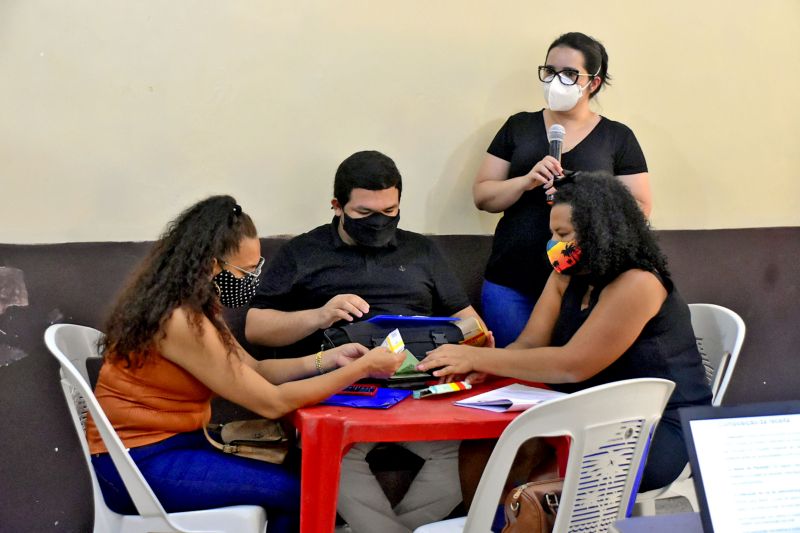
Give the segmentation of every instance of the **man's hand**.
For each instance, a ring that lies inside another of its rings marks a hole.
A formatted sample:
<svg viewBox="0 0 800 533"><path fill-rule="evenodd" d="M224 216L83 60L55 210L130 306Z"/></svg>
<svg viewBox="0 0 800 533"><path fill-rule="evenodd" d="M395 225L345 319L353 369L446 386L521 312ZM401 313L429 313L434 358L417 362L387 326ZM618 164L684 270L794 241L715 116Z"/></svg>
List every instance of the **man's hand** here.
<svg viewBox="0 0 800 533"><path fill-rule="evenodd" d="M473 385L483 383L489 375L482 372L471 372L465 375L463 374L454 374L448 375L439 379L439 383L445 383L458 382L465 381Z"/></svg>
<svg viewBox="0 0 800 533"><path fill-rule="evenodd" d="M482 346L485 348L495 348L496 346L496 342L492 331L487 331L486 334L486 341L484 345Z"/></svg>
<svg viewBox="0 0 800 533"><path fill-rule="evenodd" d="M324 329L341 320L352 322L354 317L360 318L365 314L369 312L369 305L365 300L358 296L353 294L340 294L332 298L323 306L317 309L318 315L318 329Z"/></svg>

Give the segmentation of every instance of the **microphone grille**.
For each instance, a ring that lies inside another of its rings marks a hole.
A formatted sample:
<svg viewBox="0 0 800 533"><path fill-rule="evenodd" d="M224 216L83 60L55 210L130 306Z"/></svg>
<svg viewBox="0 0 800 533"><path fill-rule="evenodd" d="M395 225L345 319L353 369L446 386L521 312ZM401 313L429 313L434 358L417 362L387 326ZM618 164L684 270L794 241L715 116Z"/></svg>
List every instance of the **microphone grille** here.
<svg viewBox="0 0 800 533"><path fill-rule="evenodd" d="M563 141L565 136L565 129L562 125L558 124L552 124L547 133L548 142L557 141Z"/></svg>

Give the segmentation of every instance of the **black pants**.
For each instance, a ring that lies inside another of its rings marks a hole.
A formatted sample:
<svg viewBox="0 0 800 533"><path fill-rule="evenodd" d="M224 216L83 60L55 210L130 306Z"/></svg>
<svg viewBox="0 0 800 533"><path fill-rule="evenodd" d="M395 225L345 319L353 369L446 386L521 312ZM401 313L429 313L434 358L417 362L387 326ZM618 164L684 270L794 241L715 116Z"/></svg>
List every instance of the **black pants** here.
<svg viewBox="0 0 800 533"><path fill-rule="evenodd" d="M640 493L664 487L668 485L678 477L688 462L688 457L679 416L675 408L664 412L651 443L648 456L639 490Z"/></svg>

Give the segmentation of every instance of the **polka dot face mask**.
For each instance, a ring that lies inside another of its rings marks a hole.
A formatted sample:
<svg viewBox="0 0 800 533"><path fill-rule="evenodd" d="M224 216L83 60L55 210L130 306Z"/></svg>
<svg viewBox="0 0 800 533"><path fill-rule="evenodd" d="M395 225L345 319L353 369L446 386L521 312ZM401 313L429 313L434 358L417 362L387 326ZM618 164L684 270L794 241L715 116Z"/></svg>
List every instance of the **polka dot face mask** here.
<svg viewBox="0 0 800 533"><path fill-rule="evenodd" d="M245 274L242 278L238 278L229 271L224 269L211 279L217 291L221 304L226 307L231 308L236 308L246 306L255 294L259 281L259 276L263 262L263 257L255 272L249 272L232 265L225 264L241 271Z"/></svg>

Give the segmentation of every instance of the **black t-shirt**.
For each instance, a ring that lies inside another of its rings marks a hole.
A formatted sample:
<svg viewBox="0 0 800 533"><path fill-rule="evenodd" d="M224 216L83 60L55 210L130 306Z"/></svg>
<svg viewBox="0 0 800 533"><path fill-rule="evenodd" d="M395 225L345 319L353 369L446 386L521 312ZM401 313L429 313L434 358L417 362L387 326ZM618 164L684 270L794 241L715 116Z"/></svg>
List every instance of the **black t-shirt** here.
<svg viewBox="0 0 800 533"><path fill-rule="evenodd" d="M620 380L650 377L672 380L676 385L667 405L668 410L691 405L705 405L711 402L711 391L705 376L705 371L691 324L690 310L668 277L660 277L668 294L658 313L648 322L630 348L606 368L587 380L577 383L551 385L554 389L569 393L595 386ZM573 276L564 294L558 319L554 329L551 342L552 346L563 346L570 340L594 310L603 288L594 286L590 295L588 308L581 310L581 304L584 296L589 287L589 280L584 276Z"/></svg>
<svg viewBox="0 0 800 533"><path fill-rule="evenodd" d="M550 207L546 202L544 191L540 186L524 193L517 202L507 209L496 227L492 250L485 274L488 281L512 288L537 299L552 269L547 259L545 248L550 235L549 226ZM647 165L641 149L632 131L623 124L601 117L600 122L578 145L562 155L562 168L569 170L606 171L617 176L647 172ZM510 117L498 132L487 150L490 154L510 162L508 179L527 174L535 164L549 154L549 145L542 111L519 113Z"/></svg>
<svg viewBox="0 0 800 533"><path fill-rule="evenodd" d="M319 308L337 294L357 294L370 304L370 312L365 318L379 314L394 314L432 316L450 316L468 307L470 303L459 281L454 275L441 252L429 238L419 234L398 229L394 239L387 247L369 248L348 245L342 241L337 231L339 219L335 216L332 223L320 226L289 241L280 248L264 273L256 295L251 302L251 307L291 311ZM292 345L278 350L278 356L305 355L319 350L323 333L319 331Z"/></svg>

